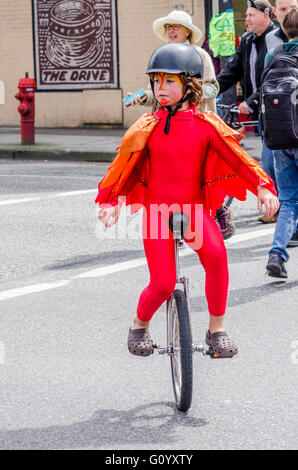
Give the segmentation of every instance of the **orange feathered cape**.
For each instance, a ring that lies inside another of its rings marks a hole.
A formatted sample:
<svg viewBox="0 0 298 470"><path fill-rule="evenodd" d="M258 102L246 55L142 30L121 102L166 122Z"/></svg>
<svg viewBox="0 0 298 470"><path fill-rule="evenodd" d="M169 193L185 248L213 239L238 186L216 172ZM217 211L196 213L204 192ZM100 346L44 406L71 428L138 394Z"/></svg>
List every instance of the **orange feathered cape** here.
<svg viewBox="0 0 298 470"><path fill-rule="evenodd" d="M153 114L144 114L128 130L124 136L119 151L104 177L98 185L98 193L95 203L117 205L119 196L126 196L126 205L133 205L132 212L134 212L144 204L146 188L149 175L149 157L146 145L155 126L159 123L159 119ZM247 183L244 179L240 178L230 166L221 158L220 154L212 149L209 149L205 165L203 169L203 176L201 187L204 206L214 215L217 209L221 207L226 196L234 196L240 200L246 200L247 189L257 195L256 188ZM274 183L264 171L257 161L248 155L242 148L236 139L239 139L239 134L228 126L213 112L197 113L197 119L204 119L212 125L223 140L230 148L238 161L237 166L245 165L257 178L258 184L266 187L275 194Z"/></svg>

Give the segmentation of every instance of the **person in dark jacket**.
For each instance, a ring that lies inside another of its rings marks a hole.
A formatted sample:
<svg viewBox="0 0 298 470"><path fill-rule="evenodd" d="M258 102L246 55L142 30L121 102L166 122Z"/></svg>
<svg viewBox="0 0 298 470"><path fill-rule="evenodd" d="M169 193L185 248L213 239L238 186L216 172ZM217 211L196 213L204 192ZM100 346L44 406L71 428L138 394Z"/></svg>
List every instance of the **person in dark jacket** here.
<svg viewBox="0 0 298 470"><path fill-rule="evenodd" d="M296 148L273 150L274 165L275 169L278 192L278 196L280 203L280 213L276 225L272 247L269 253L269 259L266 268L269 276L281 278L287 278L288 276L285 264L289 259L289 252L286 250L287 246L298 246L298 150L296 145ZM287 53L298 50L298 8L293 8L286 15L282 25L283 29L286 33L289 41L283 44L284 52ZM267 54L264 65L270 67L271 60L275 57L275 48ZM296 90L294 90L294 99L295 97Z"/></svg>
<svg viewBox="0 0 298 470"><path fill-rule="evenodd" d="M260 102L260 92L261 78L264 68L264 63L265 57L268 51L266 41L266 36L276 29L272 22L273 13L271 5L267 0L247 0L246 22L247 26L247 32L243 34L239 45L236 52L227 63L225 67L217 78L220 88L220 93L225 91L240 80L243 90L244 100L238 107L240 113L248 115L250 114L253 120L259 120ZM261 162L262 166L276 184L273 162L273 153L263 142ZM258 220L264 223L275 223L277 219L277 214L270 219L266 216L262 216ZM259 132L262 138L261 126L259 125Z"/></svg>
<svg viewBox="0 0 298 470"><path fill-rule="evenodd" d="M220 93L224 92L239 81L241 81L243 86L244 101L239 105L239 112L246 114L252 114L252 119L258 119L259 104L258 97L258 92L261 76L264 69L264 60L267 52L267 48L265 40L267 34L275 29L271 19L273 14L271 4L266 0L256 0L255 2L248 0L248 6L246 14L247 31L242 37L236 52L227 63L225 67L217 78L220 88Z"/></svg>
<svg viewBox="0 0 298 470"><path fill-rule="evenodd" d="M297 6L297 0L275 0L275 8L276 18L280 26L267 34L265 38L268 53L266 57L264 66L266 67L266 60L268 59L268 55L273 53L274 49L280 45L288 42L288 38L283 29L283 21L286 15L290 9ZM262 155L262 159L261 157L263 167L271 177L274 181L277 188L277 178L275 169L273 151L267 147L263 141ZM264 223L273 223L277 221L278 214L275 214L272 219L268 219L266 215L260 217L258 220ZM259 99L259 90L256 95L256 99Z"/></svg>

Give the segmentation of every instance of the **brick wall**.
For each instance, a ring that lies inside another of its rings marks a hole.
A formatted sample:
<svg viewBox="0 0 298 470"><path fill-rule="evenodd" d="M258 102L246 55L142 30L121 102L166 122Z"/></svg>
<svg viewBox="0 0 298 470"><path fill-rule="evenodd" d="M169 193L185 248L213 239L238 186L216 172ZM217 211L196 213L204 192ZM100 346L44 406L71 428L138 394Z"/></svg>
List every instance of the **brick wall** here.
<svg viewBox="0 0 298 470"><path fill-rule="evenodd" d="M78 127L88 123L122 124L127 127L149 108L123 108L121 99L130 91L134 91L141 87L147 87L148 81L145 72L148 60L153 50L163 44L152 32L152 24L155 19L167 15L171 9L184 7L186 11L193 13L193 22L204 31L204 0L118 0L118 33L120 89L85 90L81 92L41 92L36 94L36 127ZM18 103L14 97L17 90L18 80L28 72L30 77L34 76L33 39L32 28L32 11L31 0L9 0L8 2L1 0L0 5L0 82L4 82L5 90L5 104L0 104L0 125L14 126L19 124L19 116L17 112Z"/></svg>

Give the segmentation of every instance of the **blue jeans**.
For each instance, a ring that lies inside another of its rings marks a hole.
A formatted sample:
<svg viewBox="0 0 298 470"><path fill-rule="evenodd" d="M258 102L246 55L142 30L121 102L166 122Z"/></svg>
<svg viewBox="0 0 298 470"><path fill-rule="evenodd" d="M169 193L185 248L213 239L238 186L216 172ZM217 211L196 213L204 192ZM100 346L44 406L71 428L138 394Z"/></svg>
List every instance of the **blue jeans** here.
<svg viewBox="0 0 298 470"><path fill-rule="evenodd" d="M298 229L298 149L287 149L285 150L273 150L274 165L280 205L279 215L277 220L272 247L269 253L276 252L280 253L286 263L290 257L286 249L288 243L293 235Z"/></svg>
<svg viewBox="0 0 298 470"><path fill-rule="evenodd" d="M261 165L264 170L271 178L274 182L276 189L277 187L276 178L274 165L273 154L273 150L269 149L265 144L262 131L260 121L258 121L258 128L262 141L262 142Z"/></svg>

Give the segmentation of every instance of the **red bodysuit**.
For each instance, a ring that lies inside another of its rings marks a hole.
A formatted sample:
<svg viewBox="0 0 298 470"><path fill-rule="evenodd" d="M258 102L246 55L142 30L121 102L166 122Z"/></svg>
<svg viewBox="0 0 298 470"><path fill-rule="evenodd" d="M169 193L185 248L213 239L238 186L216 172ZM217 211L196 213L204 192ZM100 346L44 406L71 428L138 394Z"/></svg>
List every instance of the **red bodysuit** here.
<svg viewBox="0 0 298 470"><path fill-rule="evenodd" d="M118 204L118 195L128 195L130 205L134 203L144 204L143 223L144 247L150 273L150 283L143 291L140 297L137 310L138 319L149 321L160 306L171 294L175 286L176 280L173 237L168 225L169 205L172 211L183 211L190 216L191 222L186 232L185 240L198 255L206 273L205 291L210 314L216 316L224 315L225 311L228 287L228 271L226 251L221 232L210 214L210 208L217 209L222 203L222 198L231 191L240 200L245 200L246 188L257 194L258 185L265 186L274 193L273 183L260 166L234 143L231 130L215 117L201 118L195 115L195 107L191 106L186 111L179 111L172 117L169 134L163 133L168 112L163 109L154 114L158 121L148 115L141 118L127 133L121 145L119 153L109 169L108 173L99 184L99 191L96 201L100 204ZM148 161L140 158L147 153ZM147 141L147 152L142 150ZM162 204L164 210L158 210ZM194 233L194 243L191 237ZM207 208L203 207L203 201Z"/></svg>
<svg viewBox="0 0 298 470"><path fill-rule="evenodd" d="M216 223L207 210L201 207L196 208L195 204L200 202L200 185L205 161L207 154L208 146L214 145L217 150L234 155L226 145L223 149L223 143L212 126L208 123L194 117L195 108L191 107L184 111L180 111L171 118L170 132L167 136L164 132L165 121L168 114L166 110L161 110L156 113L160 121L152 133L147 146L150 156L150 172L147 195L147 200L145 205L143 225L144 247L150 273L150 283L141 294L138 305L137 314L138 318L143 321L149 321L160 306L171 294L175 287L176 279L173 236L168 227L168 219L167 214L154 217L154 224L159 223L158 237L154 239L149 238L148 228L152 222L150 214L149 205L153 203L170 205L174 203L183 204L191 204L191 213L197 210L203 212L203 243L201 248L194 250L198 255L206 273L205 291L210 314L217 316L224 315L225 311L228 287L228 268L226 251L221 233ZM168 232L168 239L161 238L161 233ZM202 233L199 233L191 226L197 237L202 237Z"/></svg>

